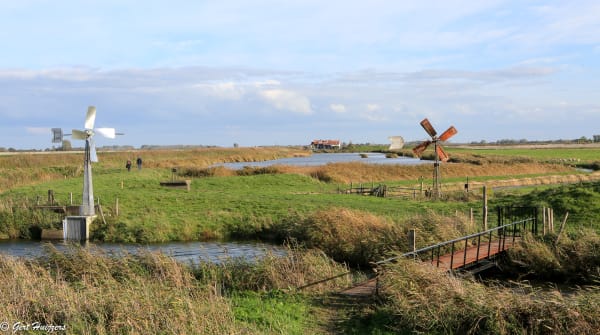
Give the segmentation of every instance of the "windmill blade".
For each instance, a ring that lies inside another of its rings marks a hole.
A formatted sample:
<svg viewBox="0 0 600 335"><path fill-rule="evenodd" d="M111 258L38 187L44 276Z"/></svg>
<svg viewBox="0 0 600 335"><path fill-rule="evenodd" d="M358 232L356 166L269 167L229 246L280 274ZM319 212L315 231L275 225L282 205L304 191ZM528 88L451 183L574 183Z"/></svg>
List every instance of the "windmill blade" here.
<svg viewBox="0 0 600 335"><path fill-rule="evenodd" d="M98 159L96 151L96 147L94 141L92 137L91 136L88 140L88 142L90 153L90 161L93 162L98 162Z"/></svg>
<svg viewBox="0 0 600 335"><path fill-rule="evenodd" d="M84 131L82 131L74 129L72 131L72 137L73 139L82 140L86 140L88 136L88 134Z"/></svg>
<svg viewBox="0 0 600 335"><path fill-rule="evenodd" d="M431 137L434 137L437 133L427 118L426 118L420 122L421 125L425 130Z"/></svg>
<svg viewBox="0 0 600 335"><path fill-rule="evenodd" d="M449 159L449 157L447 153L443 150L442 146L438 144L436 148L438 159L443 162L447 162Z"/></svg>
<svg viewBox="0 0 600 335"><path fill-rule="evenodd" d="M450 138L456 134L457 134L457 129L452 126L451 125L445 132L440 135L439 140L444 141L448 140Z"/></svg>
<svg viewBox="0 0 600 335"><path fill-rule="evenodd" d="M413 152L417 157L421 157L422 154L432 142L428 140L427 140L413 148Z"/></svg>
<svg viewBox="0 0 600 335"><path fill-rule="evenodd" d="M86 116L84 127L86 129L93 129L94 127L96 115L96 108L93 106L89 106L88 109Z"/></svg>
<svg viewBox="0 0 600 335"><path fill-rule="evenodd" d="M115 128L97 128L96 127L95 132L98 133L107 138L113 139L116 137L116 133Z"/></svg>

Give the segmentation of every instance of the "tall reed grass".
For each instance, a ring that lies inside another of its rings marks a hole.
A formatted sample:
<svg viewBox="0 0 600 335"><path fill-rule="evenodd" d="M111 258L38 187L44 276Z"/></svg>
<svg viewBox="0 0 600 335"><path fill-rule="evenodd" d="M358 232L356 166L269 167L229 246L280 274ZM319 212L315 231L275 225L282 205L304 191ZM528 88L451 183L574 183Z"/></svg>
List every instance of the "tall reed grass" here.
<svg viewBox="0 0 600 335"><path fill-rule="evenodd" d="M485 285L472 280L449 276L444 272L423 263L419 263L409 260L402 260L397 263L389 266L381 277L381 290L385 305L380 312L389 314L387 327L400 334L408 330L414 333L443 334L596 334L600 326L600 287L591 287L577 291L570 295L563 295L557 290L544 291L525 285L517 287L506 287L499 285Z"/></svg>
<svg viewBox="0 0 600 335"><path fill-rule="evenodd" d="M504 267L507 272L524 279L541 280L559 283L565 282L582 285L600 283L600 236L594 229L583 229L562 237L559 240L557 234L551 233L540 239L536 238L530 235L525 236L525 243L521 243L509 250L510 261Z"/></svg>
<svg viewBox="0 0 600 335"><path fill-rule="evenodd" d="M127 256L120 258L109 258L82 249L69 253L62 253L49 248L47 258L25 262L0 255L0 279L4 284L0 286L0 293L4 301L0 306L0 315L11 324L18 322L65 326L68 334L147 334L151 333L188 334L202 333L211 334L236 333L230 306L226 299L218 295L213 286L198 283L190 271L170 258L156 254L148 254L141 257Z"/></svg>

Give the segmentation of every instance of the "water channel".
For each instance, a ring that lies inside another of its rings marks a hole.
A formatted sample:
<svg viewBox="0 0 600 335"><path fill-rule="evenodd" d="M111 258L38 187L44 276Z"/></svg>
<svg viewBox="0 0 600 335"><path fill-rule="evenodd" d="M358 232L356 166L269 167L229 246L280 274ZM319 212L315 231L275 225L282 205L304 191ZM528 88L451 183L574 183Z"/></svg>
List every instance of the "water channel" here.
<svg viewBox="0 0 600 335"><path fill-rule="evenodd" d="M250 261L263 257L268 253L276 255L286 255L287 249L282 246L257 242L172 242L145 244L109 243L99 243L87 242L84 246L92 251L99 250L109 255L119 256L126 253L135 254L143 251L160 252L186 264L192 263L209 262L219 263L229 258L243 258ZM0 242L0 254L29 259L45 255L45 248L49 242L59 250L64 251L69 249L69 244L59 241L6 240Z"/></svg>
<svg viewBox="0 0 600 335"><path fill-rule="evenodd" d="M371 152L367 153L319 153L304 157L295 157L256 162L242 162L218 164L218 166L224 166L233 169L241 169L246 166L255 167L266 167L274 165L309 166L316 166L325 165L331 163L354 162L359 162L371 164L386 164L409 165L415 165L429 163L429 161L408 157L386 158L385 154L381 153L374 153Z"/></svg>

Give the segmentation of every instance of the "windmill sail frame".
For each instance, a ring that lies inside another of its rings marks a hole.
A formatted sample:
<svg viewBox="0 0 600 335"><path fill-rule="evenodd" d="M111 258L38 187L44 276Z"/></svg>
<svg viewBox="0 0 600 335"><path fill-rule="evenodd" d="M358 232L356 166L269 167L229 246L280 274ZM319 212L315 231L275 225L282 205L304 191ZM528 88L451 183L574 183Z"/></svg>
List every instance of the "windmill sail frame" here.
<svg viewBox="0 0 600 335"><path fill-rule="evenodd" d="M440 161L447 162L450 158L443 148L440 143L449 139L458 133L457 129L453 126L451 126L438 137L437 132L428 119L426 118L419 123L431 138L431 140L426 140L413 148L413 152L417 157L421 157L424 151L433 143L434 147L434 158L433 181L433 189L431 195L432 197L437 198L441 197L441 193L440 182L441 178L440 167Z"/></svg>

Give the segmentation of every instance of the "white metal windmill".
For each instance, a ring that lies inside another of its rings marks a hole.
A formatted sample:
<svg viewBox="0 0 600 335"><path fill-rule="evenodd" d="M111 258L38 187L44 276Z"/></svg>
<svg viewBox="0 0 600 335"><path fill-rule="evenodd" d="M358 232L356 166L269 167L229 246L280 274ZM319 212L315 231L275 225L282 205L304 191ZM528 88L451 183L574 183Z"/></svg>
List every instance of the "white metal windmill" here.
<svg viewBox="0 0 600 335"><path fill-rule="evenodd" d="M84 130L79 130L73 129L71 135L72 139L81 140L85 140L84 169L84 175L82 203L80 210L80 215L85 216L95 216L92 176L92 162L98 162L95 144L93 138L96 133L108 138L114 139L117 134L114 128L94 128L96 113L96 109L93 105L88 108L84 125ZM62 141L62 130L59 128L54 128L53 131L54 137L54 141Z"/></svg>

